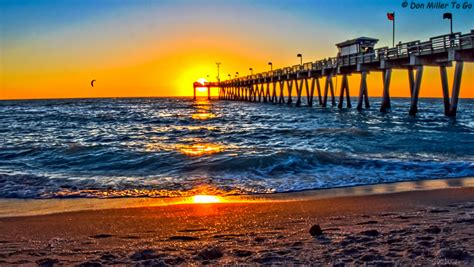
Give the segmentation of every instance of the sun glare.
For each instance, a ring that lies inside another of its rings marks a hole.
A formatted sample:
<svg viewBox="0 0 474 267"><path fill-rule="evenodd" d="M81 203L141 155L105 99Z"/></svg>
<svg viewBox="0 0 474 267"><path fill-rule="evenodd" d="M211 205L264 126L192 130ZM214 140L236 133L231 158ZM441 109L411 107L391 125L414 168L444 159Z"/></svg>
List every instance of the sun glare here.
<svg viewBox="0 0 474 267"><path fill-rule="evenodd" d="M192 197L192 203L217 203L222 202L222 198L217 196L207 195L196 195Z"/></svg>
<svg viewBox="0 0 474 267"><path fill-rule="evenodd" d="M200 78L197 80L200 84L204 85L207 81L205 78Z"/></svg>

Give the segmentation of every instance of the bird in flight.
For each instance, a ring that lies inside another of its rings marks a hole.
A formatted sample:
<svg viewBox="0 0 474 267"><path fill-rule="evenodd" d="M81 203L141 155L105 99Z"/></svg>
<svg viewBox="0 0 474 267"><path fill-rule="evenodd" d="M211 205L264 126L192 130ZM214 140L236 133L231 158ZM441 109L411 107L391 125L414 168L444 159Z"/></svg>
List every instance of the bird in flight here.
<svg viewBox="0 0 474 267"><path fill-rule="evenodd" d="M90 82L92 83L90 83L92 87L94 87L94 83L96 80L95 79Z"/></svg>

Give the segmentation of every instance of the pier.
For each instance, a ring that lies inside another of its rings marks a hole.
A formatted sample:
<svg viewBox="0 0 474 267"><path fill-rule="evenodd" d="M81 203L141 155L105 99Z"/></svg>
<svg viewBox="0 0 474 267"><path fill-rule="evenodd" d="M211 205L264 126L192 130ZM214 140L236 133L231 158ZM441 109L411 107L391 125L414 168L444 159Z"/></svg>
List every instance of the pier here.
<svg viewBox="0 0 474 267"><path fill-rule="evenodd" d="M375 49L374 46L378 39L362 37L337 44L339 51L338 56L313 62L309 62L274 70L217 82L200 84L194 83L194 93L197 87L208 87L208 95L210 99L210 87L219 87L218 99L227 100L285 104L304 105L311 107L316 102L322 107L328 107L328 97L332 106L352 108L348 79L350 75L355 74L361 75L357 105L357 110L370 107L368 95L367 76L372 72L380 72L382 76L383 93L380 112L387 112L391 110L390 95L391 74L393 69L402 69L407 71L409 82L407 86L411 96L411 105L408 113L415 116L418 111L418 103L424 67L438 67L440 71L440 80L442 87L444 110L445 116L456 117L464 62L474 62L474 29L467 33L456 33L437 36L422 42L420 40L396 44L395 48L383 47ZM337 75L342 76L339 98L337 102L333 80ZM453 83L450 87L448 83L447 67L455 67ZM302 93L304 89L306 94L306 103L302 103ZM294 102L293 87L297 95ZM285 87L288 92L285 97ZM324 77L324 84L320 83Z"/></svg>
<svg viewBox="0 0 474 267"><path fill-rule="evenodd" d="M193 85L194 92L193 97L194 95L194 100L196 100L196 92L197 88L207 88L207 97L209 101L211 98L211 88L215 87L220 88L222 88L223 84L222 86L219 82L203 82L205 83L198 82L194 82ZM220 100L220 97L219 98Z"/></svg>

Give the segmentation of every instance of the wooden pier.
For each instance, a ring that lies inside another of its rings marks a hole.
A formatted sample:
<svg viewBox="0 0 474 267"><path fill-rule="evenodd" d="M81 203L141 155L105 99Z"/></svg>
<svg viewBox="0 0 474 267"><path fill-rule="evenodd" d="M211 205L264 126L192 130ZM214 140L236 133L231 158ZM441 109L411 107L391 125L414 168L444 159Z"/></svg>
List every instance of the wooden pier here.
<svg viewBox="0 0 474 267"><path fill-rule="evenodd" d="M337 75L342 76L339 99L337 104L338 108L352 108L348 79L351 74L361 74L357 106L358 110L370 107L368 95L367 76L371 72L382 72L383 93L380 111L385 113L391 109L390 96L390 86L392 69L400 69L407 70L409 81L407 88L411 96L410 115L415 115L418 110L418 102L424 66L434 66L439 67L440 71L445 116L456 116L464 62L474 62L474 29L465 34L455 33L433 37L424 42L416 41L401 43L392 48L385 47L374 49L369 44L375 44L378 40L371 38L363 37L338 44L340 51L337 57L292 66L267 72L227 80L215 83L194 84L194 88L199 87L208 87L208 95L210 99L210 87L219 87L219 99L228 100L286 104L293 104L293 87L296 91L296 106L302 106L302 90L306 92L306 105L311 107L316 93L318 104L323 107L327 106L330 95L330 106L336 106L333 78ZM454 65L455 69L454 74L454 81L451 87L451 96L449 96L449 87L447 73L447 68ZM320 83L321 78L325 78L323 88ZM285 86L287 93L285 97Z"/></svg>

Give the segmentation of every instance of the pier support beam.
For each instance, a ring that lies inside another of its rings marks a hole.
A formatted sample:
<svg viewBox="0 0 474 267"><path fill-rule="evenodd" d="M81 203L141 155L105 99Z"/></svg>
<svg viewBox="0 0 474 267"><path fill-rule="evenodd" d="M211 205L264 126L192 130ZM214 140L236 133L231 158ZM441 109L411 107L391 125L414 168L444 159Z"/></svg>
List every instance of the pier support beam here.
<svg viewBox="0 0 474 267"><path fill-rule="evenodd" d="M299 84L298 85L298 80L293 81L295 82L295 84L297 93L297 97L296 106L300 106L301 104L301 97L303 88L303 84L304 80L307 80L305 79L301 79Z"/></svg>
<svg viewBox="0 0 474 267"><path fill-rule="evenodd" d="M447 116L449 116L450 106L449 93L449 89L447 73L446 66L440 66L440 72L442 88L443 97L444 109L444 114Z"/></svg>
<svg viewBox="0 0 474 267"><path fill-rule="evenodd" d="M347 108L352 108L350 99L349 86L348 81L347 74L343 74L341 85L339 103L338 102L338 107L340 110L343 106L344 98L344 94L346 95L347 103Z"/></svg>
<svg viewBox="0 0 474 267"><path fill-rule="evenodd" d="M456 62L454 77L452 93L451 102L449 113L450 118L451 117L455 117L457 112L458 101L459 97L462 75L464 62L462 61L461 61Z"/></svg>
<svg viewBox="0 0 474 267"><path fill-rule="evenodd" d="M208 100L211 100L211 89L209 85L207 88L208 96Z"/></svg>
<svg viewBox="0 0 474 267"><path fill-rule="evenodd" d="M387 112L391 109L390 96L389 92L391 76L392 69L388 68L390 69L385 69L383 72L383 97L380 109L380 112Z"/></svg>
<svg viewBox="0 0 474 267"><path fill-rule="evenodd" d="M196 100L196 88L194 85L193 90L194 88L194 94L192 95L194 95L193 99Z"/></svg>
<svg viewBox="0 0 474 267"><path fill-rule="evenodd" d="M261 92L263 100L264 103L268 102L267 101L265 90L265 82L261 84Z"/></svg>
<svg viewBox="0 0 474 267"><path fill-rule="evenodd" d="M287 104L289 105L292 104L292 94L293 84L293 80L287 80L288 94ZM296 80L295 81L296 83Z"/></svg>
<svg viewBox="0 0 474 267"><path fill-rule="evenodd" d="M270 82L266 82L266 91L264 99L264 102L271 102L271 97L270 86Z"/></svg>
<svg viewBox="0 0 474 267"><path fill-rule="evenodd" d="M305 79L306 92L307 98L307 105L310 107L312 107L313 103L313 99L314 93L315 82L316 78L313 78L311 84L311 89L309 88L308 83L308 79Z"/></svg>
<svg viewBox="0 0 474 267"><path fill-rule="evenodd" d="M411 98L413 97L414 85L415 87L414 72L413 67L409 67L408 70L409 81L410 91L410 96Z"/></svg>
<svg viewBox="0 0 474 267"><path fill-rule="evenodd" d="M363 71L361 74L361 79L359 93L357 108L358 111L362 110L363 100L365 103L365 107L366 109L370 108L369 100L368 95L367 80L366 82L367 76L367 71Z"/></svg>
<svg viewBox="0 0 474 267"><path fill-rule="evenodd" d="M423 73L423 66L418 66L417 69L416 74L416 78L414 81L413 89L412 91L411 104L409 112L409 115L415 116L418 111L417 104L418 104L419 94Z"/></svg>
<svg viewBox="0 0 474 267"><path fill-rule="evenodd" d="M273 90L272 101L270 102L275 103L277 102L277 92L276 83L278 83L274 81L272 82Z"/></svg>
<svg viewBox="0 0 474 267"><path fill-rule="evenodd" d="M283 104L285 102L284 99L284 81L279 81L280 87L280 95L278 103L281 104Z"/></svg>
<svg viewBox="0 0 474 267"><path fill-rule="evenodd" d="M319 105L322 106L322 98L321 89L320 85L319 78L315 78L316 88L317 86L318 99Z"/></svg>
<svg viewBox="0 0 474 267"><path fill-rule="evenodd" d="M328 74L330 75L326 76L326 81L325 86L324 97L322 101L322 107L326 107L327 105L328 90L330 89L331 94L332 106L336 106L335 105L334 88L332 79L333 75L334 74Z"/></svg>

